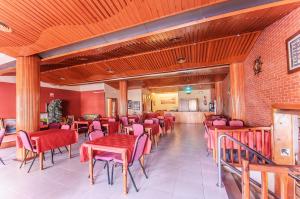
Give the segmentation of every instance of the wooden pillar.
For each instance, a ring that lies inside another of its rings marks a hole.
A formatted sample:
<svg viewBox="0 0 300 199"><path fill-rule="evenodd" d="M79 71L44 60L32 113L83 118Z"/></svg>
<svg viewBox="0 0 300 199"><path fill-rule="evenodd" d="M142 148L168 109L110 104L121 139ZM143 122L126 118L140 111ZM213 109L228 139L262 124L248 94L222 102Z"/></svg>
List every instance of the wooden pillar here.
<svg viewBox="0 0 300 199"><path fill-rule="evenodd" d="M223 85L222 87L222 82L220 81L218 82L216 82L215 85L215 90L216 106L216 114L222 114L223 112L223 96L222 89Z"/></svg>
<svg viewBox="0 0 300 199"><path fill-rule="evenodd" d="M36 56L30 56L26 57L18 57L16 61L16 127L17 131L22 130L29 132L31 132L39 130L40 114L40 59ZM17 151L17 158L20 159L21 154Z"/></svg>
<svg viewBox="0 0 300 199"><path fill-rule="evenodd" d="M230 82L231 102L231 118L244 120L245 118L245 98L244 79L244 68L243 63L234 63L230 65Z"/></svg>
<svg viewBox="0 0 300 199"><path fill-rule="evenodd" d="M127 81L125 80L123 80L119 82L119 115L122 116L126 116L128 112L128 105L127 107L128 99L128 90Z"/></svg>

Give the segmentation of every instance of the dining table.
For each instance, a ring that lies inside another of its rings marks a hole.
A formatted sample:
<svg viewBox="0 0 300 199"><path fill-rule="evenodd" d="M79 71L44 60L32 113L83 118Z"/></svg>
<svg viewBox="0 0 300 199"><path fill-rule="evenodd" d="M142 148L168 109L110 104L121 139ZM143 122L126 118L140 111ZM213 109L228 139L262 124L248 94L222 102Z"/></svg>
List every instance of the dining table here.
<svg viewBox="0 0 300 199"><path fill-rule="evenodd" d="M33 144L36 148L37 153L39 156L39 160L40 170L43 170L43 164L44 154L46 151L50 151L59 148L59 147L68 146L69 158L71 158L71 145L77 143L78 141L78 134L75 130L53 129L49 129L47 130L32 132L28 133L29 138ZM17 149L23 148L23 144L21 138L17 134L16 145Z"/></svg>
<svg viewBox="0 0 300 199"><path fill-rule="evenodd" d="M113 134L111 135L105 136L94 140L92 141L87 141L82 144L80 148L80 161L83 162L89 161L89 169L90 183L94 185L93 163L93 157L98 154L96 153L105 152L111 152L116 153L121 155L123 162L123 190L124 194L127 194L127 173L128 163L131 159L134 150L134 146L137 138L137 136L131 135L117 134ZM143 158L145 157L142 157L142 164L144 164Z"/></svg>
<svg viewBox="0 0 300 199"><path fill-rule="evenodd" d="M107 133L110 134L114 134L119 133L120 129L120 122L116 121L112 122L107 120L102 120L101 123L102 126L106 128L107 128Z"/></svg>
<svg viewBox="0 0 300 199"><path fill-rule="evenodd" d="M149 123L145 123L143 124L145 132L147 132L152 141L155 145L157 147L158 145L159 137L162 132L161 131L160 125L155 123L151 124Z"/></svg>

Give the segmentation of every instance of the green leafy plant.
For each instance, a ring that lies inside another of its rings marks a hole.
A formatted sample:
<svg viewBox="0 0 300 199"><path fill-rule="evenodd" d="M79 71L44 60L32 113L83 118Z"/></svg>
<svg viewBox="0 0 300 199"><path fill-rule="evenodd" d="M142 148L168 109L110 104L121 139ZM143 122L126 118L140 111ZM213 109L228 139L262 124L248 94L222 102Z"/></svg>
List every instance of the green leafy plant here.
<svg viewBox="0 0 300 199"><path fill-rule="evenodd" d="M49 123L54 123L61 122L62 120L62 100L58 99L53 99L55 100L52 100L48 106L48 111Z"/></svg>

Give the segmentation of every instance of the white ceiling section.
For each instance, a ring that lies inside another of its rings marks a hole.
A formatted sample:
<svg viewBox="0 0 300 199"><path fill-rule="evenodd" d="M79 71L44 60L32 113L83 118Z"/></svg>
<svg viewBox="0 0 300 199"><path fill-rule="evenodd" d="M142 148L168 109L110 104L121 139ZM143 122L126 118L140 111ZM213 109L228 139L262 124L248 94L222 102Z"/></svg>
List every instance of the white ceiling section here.
<svg viewBox="0 0 300 199"><path fill-rule="evenodd" d="M8 63L12 61L15 61L15 58L14 58L2 53L0 53L0 65Z"/></svg>

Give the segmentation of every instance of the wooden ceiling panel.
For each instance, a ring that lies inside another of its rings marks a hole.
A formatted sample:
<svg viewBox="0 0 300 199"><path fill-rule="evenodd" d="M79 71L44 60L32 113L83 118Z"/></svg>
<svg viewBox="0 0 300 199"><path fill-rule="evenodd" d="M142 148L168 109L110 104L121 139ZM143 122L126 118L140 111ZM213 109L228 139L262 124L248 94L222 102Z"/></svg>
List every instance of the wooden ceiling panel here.
<svg viewBox="0 0 300 199"><path fill-rule="evenodd" d="M131 40L104 46L97 48L88 49L70 54L62 55L57 57L44 59L42 64L46 66L42 71L48 70L48 65L52 65L53 69L98 61L111 59L154 51L195 43L222 38L230 36L240 35L246 33L258 31L262 31L263 29L289 13L300 5L299 2L282 6L269 7L256 10L248 10L241 12L236 12L229 14L225 14L222 18L221 16L210 19L205 19L194 24L171 30L154 34L142 36L142 37ZM248 49L246 45L244 49Z"/></svg>
<svg viewBox="0 0 300 199"><path fill-rule="evenodd" d="M78 65L44 72L42 74L42 80L48 82L57 83L56 79L58 79L57 74L61 74L62 70L66 75L64 84L72 84L105 80L115 78L133 76L144 74L158 73L165 72L189 69L190 68L197 68L210 65L214 65L227 64L233 62L243 61L245 57L260 33L261 32L255 32L251 33L248 33L237 36L233 36L204 42L195 43L157 51L153 51L146 53L103 61L87 64ZM74 71L75 69L79 74L83 74L82 78L73 75L70 71ZM176 61L181 57L185 58L186 62L181 64ZM109 69L115 73L112 74L107 73ZM94 73L87 73L92 70Z"/></svg>
<svg viewBox="0 0 300 199"><path fill-rule="evenodd" d="M113 1L105 0L77 0L67 1L33 0L29 1L17 0L1 1L0 7L6 9L0 9L0 17L1 21L11 27L14 32L10 33L0 32L0 51L11 56L27 56L72 43L114 31L120 30L129 27L186 11L217 3L225 0L203 0L199 1L189 0L171 0L166 4L162 4L160 0L117 0Z"/></svg>

